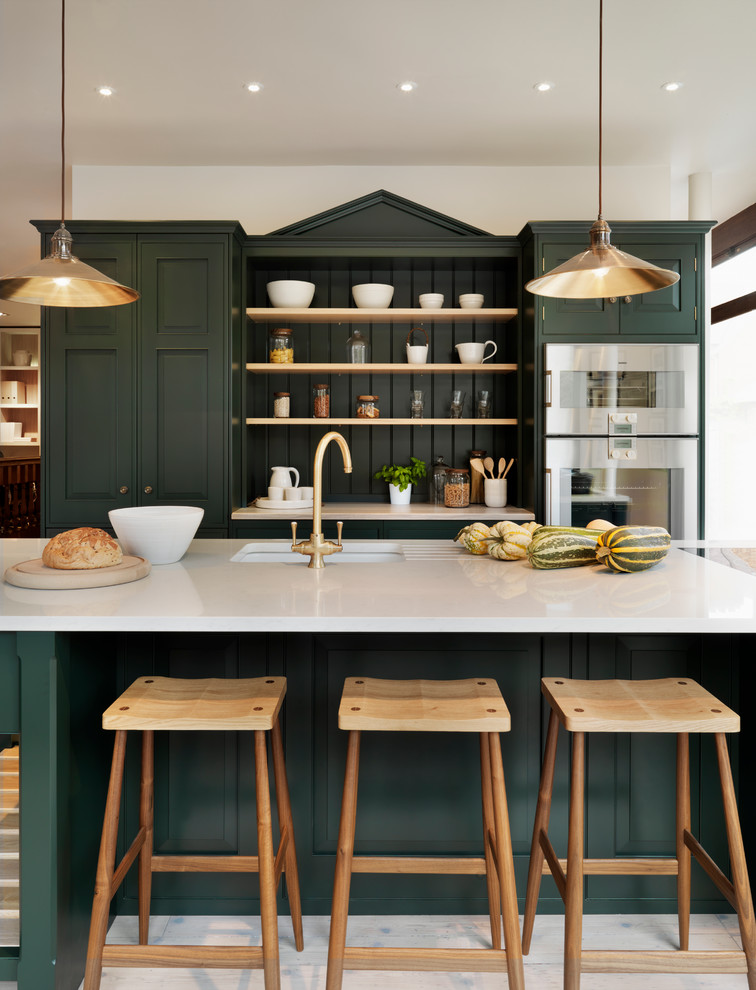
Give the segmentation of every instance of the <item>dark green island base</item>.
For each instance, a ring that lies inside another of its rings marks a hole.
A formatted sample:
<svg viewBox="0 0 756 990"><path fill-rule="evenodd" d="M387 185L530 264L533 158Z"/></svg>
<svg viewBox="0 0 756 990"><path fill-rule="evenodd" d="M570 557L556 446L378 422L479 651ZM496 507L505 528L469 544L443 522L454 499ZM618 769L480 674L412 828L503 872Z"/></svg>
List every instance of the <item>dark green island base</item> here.
<svg viewBox="0 0 756 990"><path fill-rule="evenodd" d="M346 675L453 678L478 674L496 677L512 715L512 732L502 740L519 894L524 890L545 723L539 676L559 674L589 678L692 676L737 711L752 693L751 668L743 656L753 637L727 634L471 634L0 632L0 739L19 733L21 760L21 949L0 948L0 980L18 980L19 990L76 990L82 977L97 853L113 739L99 727L101 712L134 677L151 672L182 677L286 675L289 683L283 723L305 913L329 914L346 741L337 726L338 699ZM362 853L479 855L482 847L477 741L473 735L387 734L365 735L361 765L356 848ZM162 852L255 854L252 741L234 733L176 733L159 739L156 764L156 847ZM675 741L672 736L591 737L588 750L587 856L673 855ZM354 876L350 910L355 913L487 913L485 883L476 877ZM156 875L152 905L153 914L251 914L259 912L256 880L243 875ZM600 913L676 911L674 877L588 877L585 911ZM718 862L728 862L713 746L691 736L693 830ZM139 745L133 741L128 761L120 853L136 832ZM561 745L551 833L558 851L566 851L567 745ZM693 912L730 910L703 872L693 870ZM752 789L743 786L741 808L746 850L756 850L756 821ZM736 780L749 770L737 752L752 752L753 721L744 718L742 736L731 739ZM132 875L114 903L114 913L136 913L136 874ZM543 882L540 911L560 913L563 906L550 879Z"/></svg>

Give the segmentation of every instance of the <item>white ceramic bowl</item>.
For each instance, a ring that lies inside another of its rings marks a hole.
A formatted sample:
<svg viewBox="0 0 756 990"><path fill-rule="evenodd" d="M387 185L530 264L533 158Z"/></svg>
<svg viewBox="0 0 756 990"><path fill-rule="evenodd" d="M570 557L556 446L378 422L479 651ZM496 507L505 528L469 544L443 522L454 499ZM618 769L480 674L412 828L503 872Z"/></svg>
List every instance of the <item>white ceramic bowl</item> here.
<svg viewBox="0 0 756 990"><path fill-rule="evenodd" d="M267 290L270 301L273 307L298 308L308 308L315 293L315 284L307 281L287 280L278 280L267 283Z"/></svg>
<svg viewBox="0 0 756 990"><path fill-rule="evenodd" d="M109 511L109 518L124 553L145 557L153 564L166 564L176 562L184 555L196 532L204 514L204 509L192 506L138 506L120 508Z"/></svg>
<svg viewBox="0 0 756 990"><path fill-rule="evenodd" d="M424 293L419 295L419 303L421 308L434 309L442 308L444 300L444 295L441 293Z"/></svg>
<svg viewBox="0 0 756 990"><path fill-rule="evenodd" d="M352 293L355 304L358 308L387 308L390 304L392 300L394 292L394 287L388 284L372 283L366 283L352 286Z"/></svg>
<svg viewBox="0 0 756 990"><path fill-rule="evenodd" d="M484 300L484 295L477 293L467 293L459 295L459 304L461 308L468 308L470 309L482 307Z"/></svg>

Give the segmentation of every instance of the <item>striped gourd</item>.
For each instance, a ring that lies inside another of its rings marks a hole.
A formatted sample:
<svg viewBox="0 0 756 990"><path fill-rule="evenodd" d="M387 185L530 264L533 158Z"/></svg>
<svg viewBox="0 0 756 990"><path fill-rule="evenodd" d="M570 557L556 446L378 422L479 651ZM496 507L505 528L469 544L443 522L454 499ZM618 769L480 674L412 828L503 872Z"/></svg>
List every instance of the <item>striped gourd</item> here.
<svg viewBox="0 0 756 990"><path fill-rule="evenodd" d="M598 539L599 531L592 529L576 527L557 526L547 525L538 528L532 535L534 541L557 534L586 536L591 538L595 541Z"/></svg>
<svg viewBox="0 0 756 990"><path fill-rule="evenodd" d="M577 566L596 563L597 538L592 535L587 536L578 533L556 532L533 540L527 549L528 558L533 566L540 569L550 569Z"/></svg>
<svg viewBox="0 0 756 990"><path fill-rule="evenodd" d="M666 555L670 545L670 534L664 529L659 527L624 525L599 534L596 556L598 560L616 571L623 572L641 571L649 568L663 559Z"/></svg>

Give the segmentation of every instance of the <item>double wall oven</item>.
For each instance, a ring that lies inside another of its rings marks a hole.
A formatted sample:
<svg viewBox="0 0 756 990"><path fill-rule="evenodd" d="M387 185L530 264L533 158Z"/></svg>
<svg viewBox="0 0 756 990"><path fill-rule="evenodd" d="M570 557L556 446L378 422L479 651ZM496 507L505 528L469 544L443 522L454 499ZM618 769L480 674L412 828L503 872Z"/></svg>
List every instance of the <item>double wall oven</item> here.
<svg viewBox="0 0 756 990"><path fill-rule="evenodd" d="M545 520L546 524L581 526L598 517L617 524L664 525L675 539L698 537L699 396L698 391L698 346L694 344L552 344L545 347Z"/></svg>

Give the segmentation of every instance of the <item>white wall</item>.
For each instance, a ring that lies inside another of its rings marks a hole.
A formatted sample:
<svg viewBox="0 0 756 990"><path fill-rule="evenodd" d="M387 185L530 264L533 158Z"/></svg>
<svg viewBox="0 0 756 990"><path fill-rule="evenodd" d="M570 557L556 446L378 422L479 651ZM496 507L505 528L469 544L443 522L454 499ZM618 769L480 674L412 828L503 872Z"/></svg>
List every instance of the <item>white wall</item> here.
<svg viewBox="0 0 756 990"><path fill-rule="evenodd" d="M248 234L264 234L382 188L495 234L516 234L528 220L595 219L597 212L597 171L595 167L327 166L246 167L242 166L195 166L177 167L76 165L72 171L72 217L80 219L192 219L239 220ZM609 221L672 219L670 171L667 167L604 167L604 214Z"/></svg>

